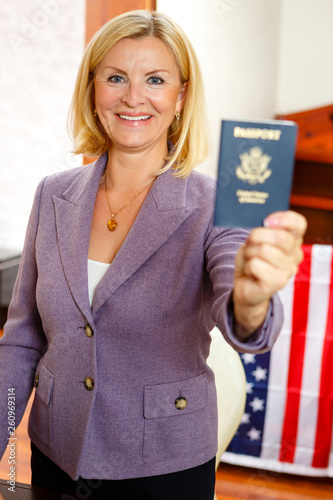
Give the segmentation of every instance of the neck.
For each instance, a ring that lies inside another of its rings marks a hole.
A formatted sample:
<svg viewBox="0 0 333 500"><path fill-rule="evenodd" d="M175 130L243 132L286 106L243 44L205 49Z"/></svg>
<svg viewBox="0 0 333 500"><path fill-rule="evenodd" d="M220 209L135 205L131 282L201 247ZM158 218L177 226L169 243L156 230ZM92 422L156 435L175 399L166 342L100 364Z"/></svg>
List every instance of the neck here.
<svg viewBox="0 0 333 500"><path fill-rule="evenodd" d="M133 191L141 188L155 178L157 173L164 165L167 152L167 147L153 150L132 153L111 149L109 150L107 168L106 172L108 185L114 190L119 191Z"/></svg>

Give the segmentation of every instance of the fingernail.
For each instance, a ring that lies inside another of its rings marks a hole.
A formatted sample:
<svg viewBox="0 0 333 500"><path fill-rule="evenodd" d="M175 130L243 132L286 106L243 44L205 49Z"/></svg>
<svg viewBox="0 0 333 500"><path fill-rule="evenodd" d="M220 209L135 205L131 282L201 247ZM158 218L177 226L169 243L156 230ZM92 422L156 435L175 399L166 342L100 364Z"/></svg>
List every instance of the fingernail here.
<svg viewBox="0 0 333 500"><path fill-rule="evenodd" d="M270 217L268 217L264 219L263 224L264 227L273 227L277 226L279 222L278 219Z"/></svg>

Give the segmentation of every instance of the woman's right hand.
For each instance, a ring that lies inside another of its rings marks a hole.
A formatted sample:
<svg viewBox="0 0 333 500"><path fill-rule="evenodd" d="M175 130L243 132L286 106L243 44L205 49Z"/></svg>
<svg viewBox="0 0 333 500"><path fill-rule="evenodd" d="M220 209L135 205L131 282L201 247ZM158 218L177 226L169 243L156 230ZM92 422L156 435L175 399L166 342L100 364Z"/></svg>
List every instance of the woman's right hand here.
<svg viewBox="0 0 333 500"><path fill-rule="evenodd" d="M261 325L265 318L269 307L269 301L276 292L286 285L289 279L297 272L298 267L304 256L301 248L303 241L303 237L307 227L307 221L301 214L291 211L284 211L271 214L265 219L265 227L256 228L252 230L246 242L239 248L235 262L235 275L233 297L234 313L238 328L237 333L244 341Z"/></svg>

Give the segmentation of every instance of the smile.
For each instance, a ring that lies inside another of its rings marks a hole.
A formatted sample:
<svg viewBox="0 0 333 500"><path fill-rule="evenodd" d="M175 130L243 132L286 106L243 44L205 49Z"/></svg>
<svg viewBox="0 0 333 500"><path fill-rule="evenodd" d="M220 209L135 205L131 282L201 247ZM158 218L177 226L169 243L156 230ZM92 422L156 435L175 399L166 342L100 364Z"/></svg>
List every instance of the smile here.
<svg viewBox="0 0 333 500"><path fill-rule="evenodd" d="M151 115L133 116L123 115L119 114L118 116L122 119L130 121L140 121L147 120L151 118Z"/></svg>

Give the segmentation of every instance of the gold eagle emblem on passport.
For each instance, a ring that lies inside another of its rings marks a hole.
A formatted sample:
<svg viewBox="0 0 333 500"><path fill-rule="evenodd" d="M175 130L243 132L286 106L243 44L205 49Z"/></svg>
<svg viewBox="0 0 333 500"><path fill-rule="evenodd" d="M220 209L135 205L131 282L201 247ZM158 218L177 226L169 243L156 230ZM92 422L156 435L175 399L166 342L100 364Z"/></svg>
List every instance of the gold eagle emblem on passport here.
<svg viewBox="0 0 333 500"><path fill-rule="evenodd" d="M247 151L239 155L242 164L236 167L236 176L240 179L252 185L259 183L262 184L271 176L272 172L268 167L269 163L272 158L268 155L263 153L262 149L258 146L254 146Z"/></svg>

